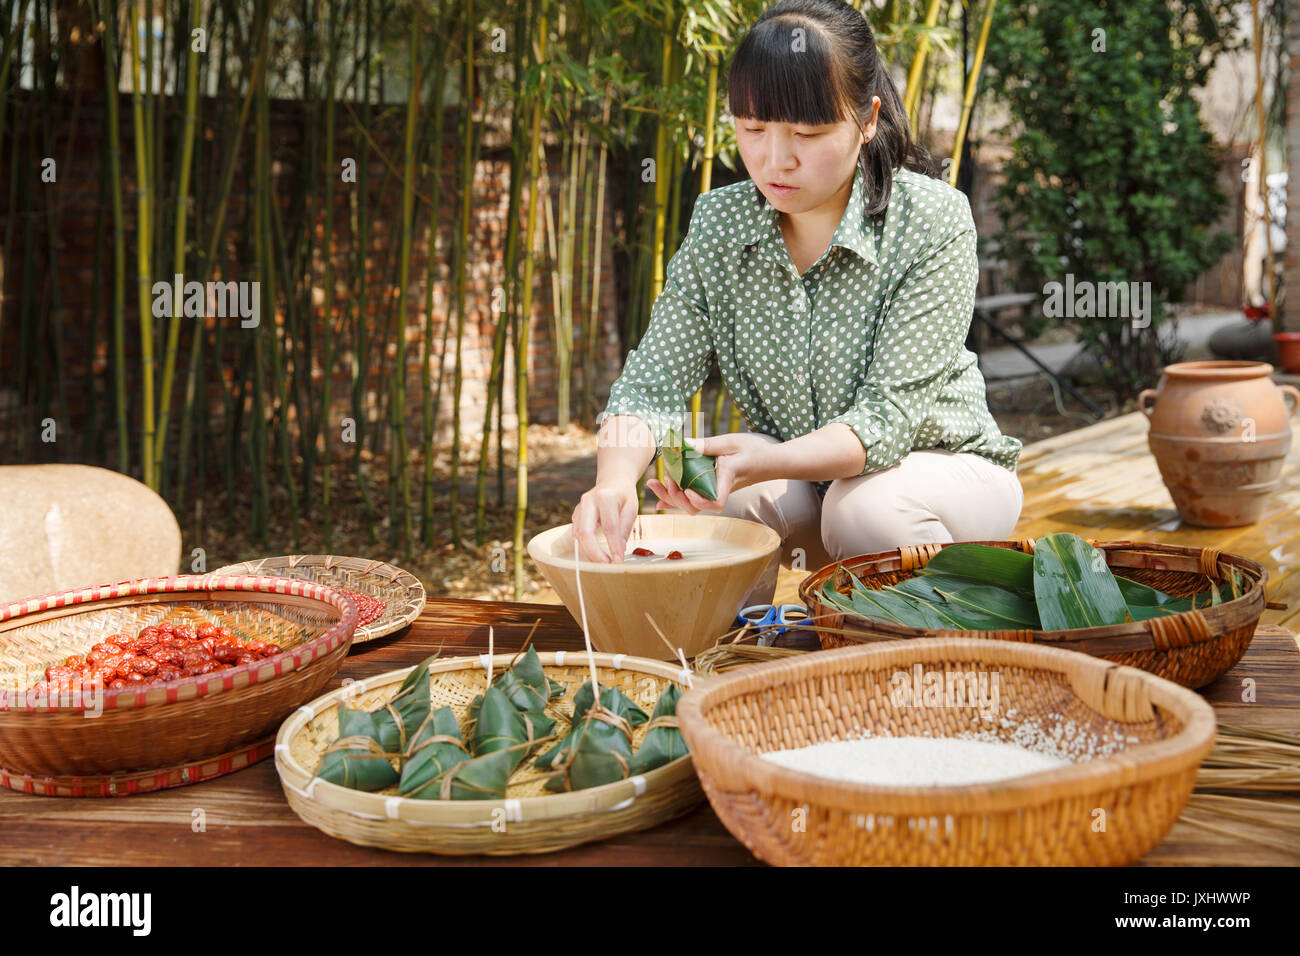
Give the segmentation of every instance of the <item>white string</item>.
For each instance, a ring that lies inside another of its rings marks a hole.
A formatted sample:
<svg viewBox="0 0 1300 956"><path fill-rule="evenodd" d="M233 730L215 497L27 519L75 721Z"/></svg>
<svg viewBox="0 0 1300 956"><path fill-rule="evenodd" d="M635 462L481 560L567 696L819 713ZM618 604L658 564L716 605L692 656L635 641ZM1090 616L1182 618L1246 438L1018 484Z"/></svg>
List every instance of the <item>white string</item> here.
<svg viewBox="0 0 1300 956"><path fill-rule="evenodd" d="M494 651L494 633L491 625L489 628L489 644L487 668L487 683L490 688L492 681L492 659Z"/></svg>
<svg viewBox="0 0 1300 956"><path fill-rule="evenodd" d="M574 551L575 565L575 580L579 601L581 622L591 675L594 701L597 708L600 704L600 697L592 646L590 640L580 573L581 561L578 546L575 539Z"/></svg>

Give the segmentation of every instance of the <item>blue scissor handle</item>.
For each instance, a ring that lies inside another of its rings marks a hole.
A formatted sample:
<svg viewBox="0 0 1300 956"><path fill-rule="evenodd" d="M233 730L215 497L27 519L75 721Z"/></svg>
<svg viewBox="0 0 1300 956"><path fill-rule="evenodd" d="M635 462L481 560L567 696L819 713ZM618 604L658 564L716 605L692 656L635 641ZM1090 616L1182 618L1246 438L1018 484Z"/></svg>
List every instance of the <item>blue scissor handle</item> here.
<svg viewBox="0 0 1300 956"><path fill-rule="evenodd" d="M795 604L787 604L776 606L769 604L761 604L742 608L738 614L737 620L739 624L749 623L760 629L768 628L774 625L779 625L777 633L783 633L787 627L797 627L805 623L808 615L807 607ZM798 618L792 618L791 614L798 614Z"/></svg>

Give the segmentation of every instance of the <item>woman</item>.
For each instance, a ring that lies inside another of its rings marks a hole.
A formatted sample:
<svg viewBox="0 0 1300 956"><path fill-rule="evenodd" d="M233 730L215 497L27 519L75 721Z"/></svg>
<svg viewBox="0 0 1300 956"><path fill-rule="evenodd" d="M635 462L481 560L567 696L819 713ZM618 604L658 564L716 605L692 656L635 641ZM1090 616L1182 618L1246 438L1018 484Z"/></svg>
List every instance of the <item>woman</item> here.
<svg viewBox="0 0 1300 956"><path fill-rule="evenodd" d="M694 448L716 457L717 502L652 478L648 485L665 504L693 514L708 511L760 521L780 533L785 563L810 570L844 557L919 543L1008 538L1018 519L1024 495L1015 471L1022 442L1001 434L987 407L985 385L974 354L964 348L978 275L974 224L966 196L937 179L929 155L911 140L902 104L863 16L841 0L783 0L767 10L739 45L729 69L729 99L739 150L751 180L709 191L697 198L686 238L673 257L644 338L629 355L601 416L596 482L573 511L574 532L584 559L621 562L637 510L636 483L672 428L682 429L685 403L705 380L713 357L750 431L693 440ZM778 568L775 559L748 599L770 602ZM608 551L595 536L603 529Z"/></svg>

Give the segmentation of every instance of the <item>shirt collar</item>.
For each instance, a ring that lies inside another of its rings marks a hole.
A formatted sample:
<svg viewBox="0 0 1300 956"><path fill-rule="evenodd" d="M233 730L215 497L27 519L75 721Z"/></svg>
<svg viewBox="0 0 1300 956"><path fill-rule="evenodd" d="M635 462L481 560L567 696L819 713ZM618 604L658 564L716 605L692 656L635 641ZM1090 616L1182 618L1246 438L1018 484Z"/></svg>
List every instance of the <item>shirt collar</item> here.
<svg viewBox="0 0 1300 956"><path fill-rule="evenodd" d="M865 210L865 179L862 163L855 165L854 181L849 202L831 240L830 246L841 246L852 251L869 264L877 265L876 240L872 217L867 216ZM768 202L751 179L749 201L746 205L747 214L729 238L731 242L745 245L760 243L759 250L773 260L780 256L784 242L778 221L778 211Z"/></svg>

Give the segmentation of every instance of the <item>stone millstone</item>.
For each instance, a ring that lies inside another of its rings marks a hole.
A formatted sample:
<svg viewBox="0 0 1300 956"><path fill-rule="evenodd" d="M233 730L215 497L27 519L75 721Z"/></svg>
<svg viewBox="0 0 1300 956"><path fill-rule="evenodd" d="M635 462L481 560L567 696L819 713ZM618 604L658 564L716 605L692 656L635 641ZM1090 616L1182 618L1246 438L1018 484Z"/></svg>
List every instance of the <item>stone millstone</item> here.
<svg viewBox="0 0 1300 956"><path fill-rule="evenodd" d="M178 574L182 533L166 501L145 485L125 475L103 468L72 464L0 466L0 605L65 589L113 583L130 579Z"/></svg>

